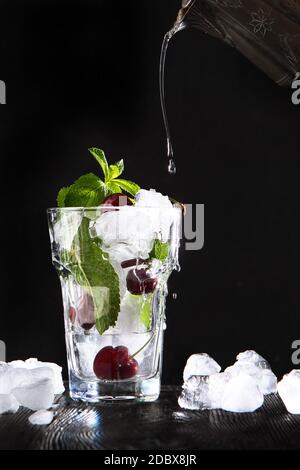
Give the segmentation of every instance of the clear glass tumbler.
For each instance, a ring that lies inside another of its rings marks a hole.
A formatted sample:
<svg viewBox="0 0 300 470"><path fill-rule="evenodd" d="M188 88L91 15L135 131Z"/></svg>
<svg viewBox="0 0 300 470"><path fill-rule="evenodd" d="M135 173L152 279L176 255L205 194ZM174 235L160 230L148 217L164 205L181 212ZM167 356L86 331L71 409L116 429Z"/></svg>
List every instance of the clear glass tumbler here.
<svg viewBox="0 0 300 470"><path fill-rule="evenodd" d="M165 301L167 293L167 280L173 269L178 269L178 253L181 230L181 209L175 206L166 209L152 208L138 208L134 206L86 208L48 208L48 217L53 263L59 275L62 291L69 376L69 389L71 398L91 402L102 400L116 400L133 399L143 401L153 401L159 396L162 359L163 331L165 326Z"/></svg>

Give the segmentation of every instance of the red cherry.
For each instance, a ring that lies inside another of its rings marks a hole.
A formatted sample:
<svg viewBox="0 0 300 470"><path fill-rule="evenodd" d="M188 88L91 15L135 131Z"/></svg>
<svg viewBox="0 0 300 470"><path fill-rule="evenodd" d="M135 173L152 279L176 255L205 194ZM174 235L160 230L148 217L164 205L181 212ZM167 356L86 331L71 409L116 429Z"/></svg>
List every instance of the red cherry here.
<svg viewBox="0 0 300 470"><path fill-rule="evenodd" d="M121 267L124 269L135 266L143 264L147 263L145 262L147 261L141 258L135 258L133 259L126 260L122 262L121 263Z"/></svg>
<svg viewBox="0 0 300 470"><path fill-rule="evenodd" d="M130 293L134 295L137 295L145 293L146 294L153 292L157 284L157 279L152 277L146 269L142 268L138 269L136 268L129 271L126 278L127 288Z"/></svg>
<svg viewBox="0 0 300 470"><path fill-rule="evenodd" d="M127 362L129 358L128 348L124 346L118 346L114 348L115 352L116 358L115 358L118 364L123 364Z"/></svg>
<svg viewBox="0 0 300 470"><path fill-rule="evenodd" d="M121 193L115 193L106 197L102 203L101 206L121 207L121 206L132 205L132 203L127 195L125 195ZM102 211L103 213L112 210L107 207L103 207Z"/></svg>
<svg viewBox="0 0 300 470"><path fill-rule="evenodd" d="M101 349L97 354L94 360L93 367L95 375L99 378L102 379L112 380L115 379L116 370L115 369L115 363L114 359L115 355L114 349L112 346L108 346Z"/></svg>
<svg viewBox="0 0 300 470"><path fill-rule="evenodd" d="M111 380L118 380L127 379L135 376L138 370L138 365L137 361L133 358L129 356L127 348L123 346L119 346L115 348L108 346L103 348L99 351L95 357L93 367L95 375L100 379Z"/></svg>
<svg viewBox="0 0 300 470"><path fill-rule="evenodd" d="M81 327L85 330L90 330L94 325L94 323L84 323L80 325L82 326Z"/></svg>
<svg viewBox="0 0 300 470"><path fill-rule="evenodd" d="M81 327L86 330L90 330L95 324L94 304L92 296L86 293L83 293L78 303L77 310L78 321Z"/></svg>
<svg viewBox="0 0 300 470"><path fill-rule="evenodd" d="M72 324L74 324L76 317L76 309L72 306L70 306L69 309L69 318Z"/></svg>
<svg viewBox="0 0 300 470"><path fill-rule="evenodd" d="M133 358L129 358L128 362L122 365L119 370L119 375L121 379L128 379L133 377L137 374L138 370L138 362Z"/></svg>

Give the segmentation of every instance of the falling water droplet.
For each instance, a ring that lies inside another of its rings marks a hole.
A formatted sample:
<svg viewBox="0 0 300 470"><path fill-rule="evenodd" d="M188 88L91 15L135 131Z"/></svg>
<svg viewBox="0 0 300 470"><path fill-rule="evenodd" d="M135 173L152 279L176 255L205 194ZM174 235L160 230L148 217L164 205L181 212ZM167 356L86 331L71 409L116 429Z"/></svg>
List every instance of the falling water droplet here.
<svg viewBox="0 0 300 470"><path fill-rule="evenodd" d="M159 80L160 98L163 120L166 134L167 146L168 168L168 172L174 175L176 172L176 166L175 166L171 139L169 126L166 109L165 84L165 67L166 55L168 47L169 42L173 36L180 28L180 25L172 28L169 32L165 34L162 45L161 52L159 70Z"/></svg>
<svg viewBox="0 0 300 470"><path fill-rule="evenodd" d="M177 300L177 293L174 292L172 295L173 300Z"/></svg>
<svg viewBox="0 0 300 470"><path fill-rule="evenodd" d="M168 164L168 172L173 175L176 174L176 166L174 161L173 158L170 158Z"/></svg>

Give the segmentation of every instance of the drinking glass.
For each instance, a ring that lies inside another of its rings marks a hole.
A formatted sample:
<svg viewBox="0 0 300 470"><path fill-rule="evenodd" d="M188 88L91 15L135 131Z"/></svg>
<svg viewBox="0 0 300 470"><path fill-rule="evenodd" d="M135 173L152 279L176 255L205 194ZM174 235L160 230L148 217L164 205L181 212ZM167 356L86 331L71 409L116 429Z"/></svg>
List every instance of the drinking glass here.
<svg viewBox="0 0 300 470"><path fill-rule="evenodd" d="M178 253L181 230L181 209L174 206L170 209L102 206L85 208L52 208L47 210L53 263L60 279L62 294L69 379L69 390L71 398L89 402L104 400L125 400L152 401L158 398L160 391L163 338L165 323L165 305L168 278L173 270L178 268ZM160 232L154 231L159 226Z"/></svg>

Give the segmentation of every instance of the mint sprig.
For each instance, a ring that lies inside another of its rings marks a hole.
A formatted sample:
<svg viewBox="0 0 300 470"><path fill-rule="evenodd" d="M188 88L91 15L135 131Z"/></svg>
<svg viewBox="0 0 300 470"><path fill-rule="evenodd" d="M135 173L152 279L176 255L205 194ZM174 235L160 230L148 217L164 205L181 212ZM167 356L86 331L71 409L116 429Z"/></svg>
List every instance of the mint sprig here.
<svg viewBox="0 0 300 470"><path fill-rule="evenodd" d="M68 193L70 189L70 187L62 187L59 192L57 197L57 201L58 207L65 207L65 200Z"/></svg>
<svg viewBox="0 0 300 470"><path fill-rule="evenodd" d="M124 162L122 159L110 165L108 163L104 151L94 147L89 149L89 151L101 167L104 177L104 181L99 177L92 173L87 174L82 176L71 185L67 187L63 187L59 192L57 198L57 203L59 208L68 207L86 207L97 206L101 204L108 195L115 193L121 193L124 191L133 197L140 190L140 186L133 182L119 178L122 174L124 170Z"/></svg>
<svg viewBox="0 0 300 470"><path fill-rule="evenodd" d="M80 177L69 189L65 196L64 202L66 207L79 207L77 206L86 207L97 206L112 192L102 180L92 173L90 173Z"/></svg>
<svg viewBox="0 0 300 470"><path fill-rule="evenodd" d="M140 188L137 184L127 180L116 178L118 179L113 179L114 183L117 183L120 188L126 192L133 196L137 195L136 194L140 189Z"/></svg>
<svg viewBox="0 0 300 470"><path fill-rule="evenodd" d="M108 164L105 155L104 151L100 149L96 148L88 148L89 152L93 155L96 160L100 165L103 171L105 178L105 180L108 176Z"/></svg>
<svg viewBox="0 0 300 470"><path fill-rule="evenodd" d="M110 326L114 326L117 319L120 308L119 280L117 274L110 263L106 255L90 236L89 229L89 219L84 217L73 241L71 251L64 254L64 260L77 283L92 297L93 301L96 327L100 334L107 330Z"/></svg>

